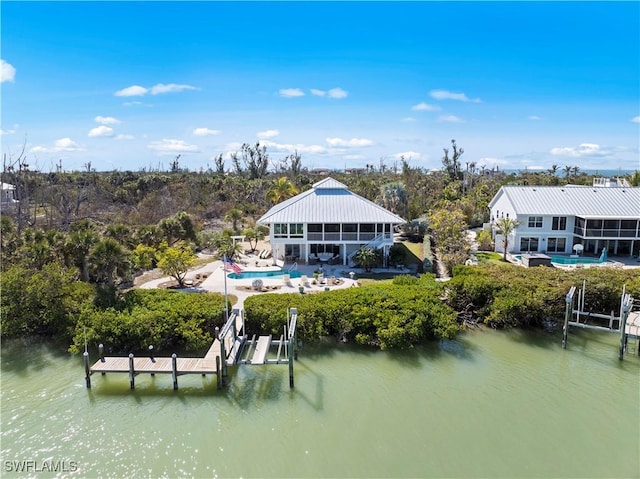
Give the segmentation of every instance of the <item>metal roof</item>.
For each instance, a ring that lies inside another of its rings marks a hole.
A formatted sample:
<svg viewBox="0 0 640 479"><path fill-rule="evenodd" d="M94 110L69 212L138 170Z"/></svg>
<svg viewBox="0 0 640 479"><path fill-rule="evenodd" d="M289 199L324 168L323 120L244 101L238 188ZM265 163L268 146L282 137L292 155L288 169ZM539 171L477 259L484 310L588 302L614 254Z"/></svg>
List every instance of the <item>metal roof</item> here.
<svg viewBox="0 0 640 479"><path fill-rule="evenodd" d="M273 207L259 219L258 223L266 224L279 223L381 223L404 224L405 220L382 207L352 192L343 184L332 178L328 177L314 184L312 188Z"/></svg>
<svg viewBox="0 0 640 479"><path fill-rule="evenodd" d="M507 197L517 215L543 215L576 216L588 218L623 218L635 219L640 218L640 188L606 188L586 186L566 186L562 187L538 186L503 186L489 204L490 209L503 194Z"/></svg>

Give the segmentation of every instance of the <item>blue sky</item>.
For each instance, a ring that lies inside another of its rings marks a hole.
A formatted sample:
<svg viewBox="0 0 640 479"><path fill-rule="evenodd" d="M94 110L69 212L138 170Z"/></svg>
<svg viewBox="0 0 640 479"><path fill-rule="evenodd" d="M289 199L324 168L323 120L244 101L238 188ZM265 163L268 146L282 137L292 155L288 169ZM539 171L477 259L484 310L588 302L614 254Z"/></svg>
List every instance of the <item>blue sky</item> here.
<svg viewBox="0 0 640 479"><path fill-rule="evenodd" d="M491 168L518 169L573 165L586 169L639 169L640 107L640 2L501 2L227 2L1 2L1 153L15 159L26 139L29 164L44 171L54 170L60 160L64 170L82 169L88 161L96 171L165 168L180 154L180 166L195 170L214 165L215 156L237 151L242 143L263 142L275 162L297 150L306 168L342 168L395 163L403 155L414 167L441 168L442 150L454 139L466 150L462 160Z"/></svg>

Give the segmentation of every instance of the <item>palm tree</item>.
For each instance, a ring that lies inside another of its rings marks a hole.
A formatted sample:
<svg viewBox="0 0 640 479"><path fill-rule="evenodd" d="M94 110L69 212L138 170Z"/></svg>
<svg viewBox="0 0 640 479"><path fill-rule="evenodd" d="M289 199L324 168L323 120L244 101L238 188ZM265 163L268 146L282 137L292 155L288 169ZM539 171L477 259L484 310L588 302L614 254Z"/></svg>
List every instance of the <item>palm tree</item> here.
<svg viewBox="0 0 640 479"><path fill-rule="evenodd" d="M87 228L70 233L65 243L64 248L67 257L80 269L82 280L89 283L88 259L91 249L97 241L97 236L93 229Z"/></svg>
<svg viewBox="0 0 640 479"><path fill-rule="evenodd" d="M506 217L508 218L501 218L496 221L496 226L499 233L503 235L504 247L503 257L503 261L506 261L507 250L508 246L508 240L510 235L520 224L514 219Z"/></svg>
<svg viewBox="0 0 640 479"><path fill-rule="evenodd" d="M354 259L357 265L365 269L366 272L370 272L372 267L377 263L378 257L376 250L369 248L362 248L355 254Z"/></svg>
<svg viewBox="0 0 640 479"><path fill-rule="evenodd" d="M242 251L242 243L238 242L234 242L232 238L227 234L223 233L216 234L212 241L212 245L215 249L218 257L221 259L225 256L229 259L233 259L234 256Z"/></svg>
<svg viewBox="0 0 640 479"><path fill-rule="evenodd" d="M572 173L575 179L576 176L577 178L578 173L580 169L578 166L573 166L571 169Z"/></svg>
<svg viewBox="0 0 640 479"><path fill-rule="evenodd" d="M298 194L298 191L294 185L285 177L279 177L269 189L266 194L266 199L273 204L277 204Z"/></svg>
<svg viewBox="0 0 640 479"><path fill-rule="evenodd" d="M225 216L225 220L231 222L232 222L232 228L234 232L238 231L237 223L241 220L243 216L243 212L237 208L233 208L229 210Z"/></svg>
<svg viewBox="0 0 640 479"><path fill-rule="evenodd" d="M116 240L109 238L105 238L96 244L90 256L89 260L96 283L105 284L109 286L114 286L116 277L124 277L128 272L130 268L129 256L126 251Z"/></svg>
<svg viewBox="0 0 640 479"><path fill-rule="evenodd" d="M388 210L401 216L405 216L407 214L408 206L408 200L406 190L403 183L399 182L393 182L382 185L380 194L382 205Z"/></svg>

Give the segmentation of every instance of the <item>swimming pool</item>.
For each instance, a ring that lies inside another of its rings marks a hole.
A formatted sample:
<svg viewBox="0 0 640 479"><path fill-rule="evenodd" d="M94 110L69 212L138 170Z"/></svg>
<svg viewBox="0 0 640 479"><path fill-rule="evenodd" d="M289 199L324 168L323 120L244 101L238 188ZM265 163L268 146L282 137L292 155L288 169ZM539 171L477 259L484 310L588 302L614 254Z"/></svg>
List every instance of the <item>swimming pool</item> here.
<svg viewBox="0 0 640 479"><path fill-rule="evenodd" d="M298 271L293 271L289 272L281 270L273 270L269 271L244 271L240 273L230 273L227 277L231 279L239 279L262 278L282 278L284 274L289 274L291 278L299 278L303 275Z"/></svg>
<svg viewBox="0 0 640 479"><path fill-rule="evenodd" d="M593 258L585 257L573 258L565 256L561 256L547 255L551 258L551 262L554 263L564 265L589 264L599 264L604 262L599 258ZM521 255L515 255L515 258L521 261Z"/></svg>

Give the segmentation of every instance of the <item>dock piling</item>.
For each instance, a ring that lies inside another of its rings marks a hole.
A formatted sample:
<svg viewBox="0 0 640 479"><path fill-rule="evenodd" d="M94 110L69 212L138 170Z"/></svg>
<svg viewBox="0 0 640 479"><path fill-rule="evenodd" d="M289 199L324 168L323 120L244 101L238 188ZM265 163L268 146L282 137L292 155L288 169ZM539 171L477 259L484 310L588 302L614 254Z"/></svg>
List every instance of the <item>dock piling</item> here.
<svg viewBox="0 0 640 479"><path fill-rule="evenodd" d="M86 378L86 386L89 390L91 387L91 383L90 374L91 376L89 361L89 354L86 350L83 354L84 358L84 362Z"/></svg>
<svg viewBox="0 0 640 479"><path fill-rule="evenodd" d="M134 389L135 387L135 376L134 361L134 357L133 353L129 353L129 367L130 385L130 389Z"/></svg>
<svg viewBox="0 0 640 479"><path fill-rule="evenodd" d="M98 347L99 351L99 353L100 361L104 363L105 361L104 350L104 346L101 342Z"/></svg>
<svg viewBox="0 0 640 479"><path fill-rule="evenodd" d="M173 353L171 357L172 359L172 373L173 385L173 389L176 390L178 389L178 384L177 375L178 377L177 370L177 354Z"/></svg>
<svg viewBox="0 0 640 479"><path fill-rule="evenodd" d="M216 356L216 373L217 389L221 389L222 387L221 379L220 366L220 356Z"/></svg>
<svg viewBox="0 0 640 479"><path fill-rule="evenodd" d="M563 329L562 348L566 349L568 338L569 322L573 313L573 300L576 288L575 286L572 286L565 299L566 305L565 312L565 316Z"/></svg>

